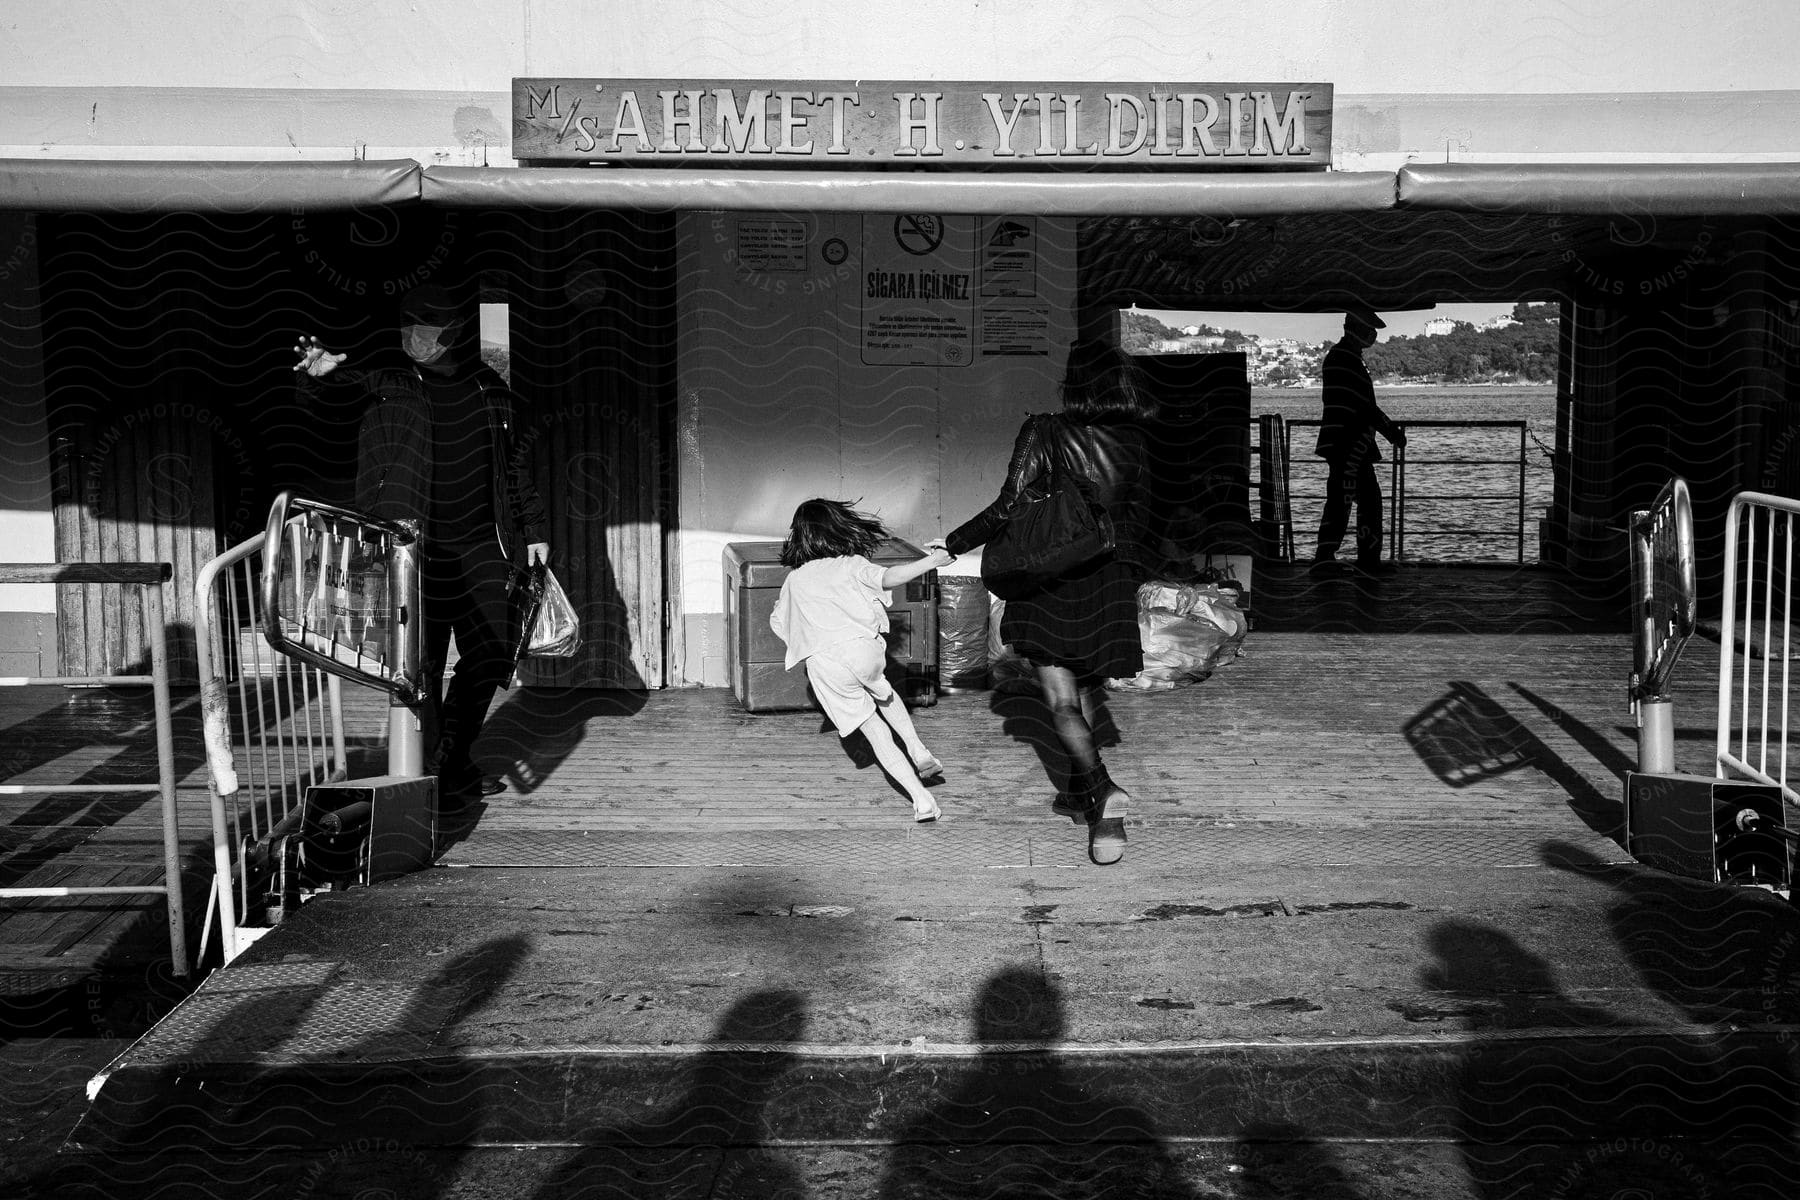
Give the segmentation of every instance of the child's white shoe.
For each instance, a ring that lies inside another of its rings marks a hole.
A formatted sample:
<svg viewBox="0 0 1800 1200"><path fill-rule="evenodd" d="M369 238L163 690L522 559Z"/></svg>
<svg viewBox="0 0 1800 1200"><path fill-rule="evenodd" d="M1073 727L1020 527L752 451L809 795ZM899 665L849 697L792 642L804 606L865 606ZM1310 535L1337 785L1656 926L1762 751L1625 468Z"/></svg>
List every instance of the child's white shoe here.
<svg viewBox="0 0 1800 1200"><path fill-rule="evenodd" d="M914 819L916 823L925 823L934 822L942 816L941 811L935 800L929 800L926 805L914 804Z"/></svg>

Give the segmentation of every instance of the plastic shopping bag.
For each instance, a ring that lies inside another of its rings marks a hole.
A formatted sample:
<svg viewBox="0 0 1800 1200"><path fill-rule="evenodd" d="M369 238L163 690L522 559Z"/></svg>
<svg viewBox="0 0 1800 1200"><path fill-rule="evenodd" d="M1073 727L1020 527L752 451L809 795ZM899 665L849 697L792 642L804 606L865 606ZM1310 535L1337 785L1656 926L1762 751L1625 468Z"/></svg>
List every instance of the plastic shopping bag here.
<svg viewBox="0 0 1800 1200"><path fill-rule="evenodd" d="M1206 680L1219 665L1238 657L1248 626L1232 595L1214 584L1180 584L1155 580L1141 585L1138 592L1139 624L1145 668L1134 678L1108 680L1108 689L1139 691L1169 690Z"/></svg>
<svg viewBox="0 0 1800 1200"><path fill-rule="evenodd" d="M552 572L543 563L532 565L525 581L525 603L518 657L570 658L576 655L582 643L578 614Z"/></svg>

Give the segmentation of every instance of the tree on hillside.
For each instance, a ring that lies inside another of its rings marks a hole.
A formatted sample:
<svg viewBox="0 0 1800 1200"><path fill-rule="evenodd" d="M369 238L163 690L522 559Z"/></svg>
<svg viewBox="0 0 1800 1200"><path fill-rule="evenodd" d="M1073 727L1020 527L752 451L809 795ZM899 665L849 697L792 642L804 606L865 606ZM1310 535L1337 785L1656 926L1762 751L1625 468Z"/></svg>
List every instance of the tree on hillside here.
<svg viewBox="0 0 1800 1200"><path fill-rule="evenodd" d="M1432 380L1442 382L1481 382L1497 378L1517 378L1535 382L1554 381L1558 351L1556 326L1538 316L1529 321L1496 329L1478 330L1461 322L1450 333L1434 336L1395 337L1370 348L1363 357L1372 375L1379 379Z"/></svg>
<svg viewBox="0 0 1800 1200"><path fill-rule="evenodd" d="M1513 319L1521 322L1544 321L1554 321L1560 319L1560 306L1554 303L1533 304L1526 301L1519 301L1515 305L1511 315Z"/></svg>
<svg viewBox="0 0 1800 1200"><path fill-rule="evenodd" d="M1181 338L1179 331L1170 327L1148 313L1140 310L1128 309L1120 312L1121 330L1121 347L1128 353L1136 354L1155 353L1164 342Z"/></svg>

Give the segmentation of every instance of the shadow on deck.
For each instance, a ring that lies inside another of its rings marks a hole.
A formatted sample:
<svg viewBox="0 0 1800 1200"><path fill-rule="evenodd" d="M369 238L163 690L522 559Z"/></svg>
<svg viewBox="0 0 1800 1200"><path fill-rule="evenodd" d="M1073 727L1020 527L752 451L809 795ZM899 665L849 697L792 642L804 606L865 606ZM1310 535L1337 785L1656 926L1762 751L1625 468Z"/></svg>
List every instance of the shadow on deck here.
<svg viewBox="0 0 1800 1200"><path fill-rule="evenodd" d="M1605 838L1617 833L1616 777L1631 761L1631 734L1616 703L1628 656L1622 599L1605 587L1539 568L1402 567L1390 575L1317 578L1299 564L1258 564L1245 655L1202 685L1174 693L1109 697L1109 728L1122 743L1107 754L1117 776L1135 780L1146 819L1173 823L1279 819L1333 825L1394 819L1481 823L1563 808ZM521 689L502 694L483 740L483 761L509 788L450 831L449 861L503 861L579 831L719 833L891 829L901 797L866 757L832 735L817 713L746 714L723 688L649 693ZM49 1035L95 1022L79 982L102 972L151 982L152 994L180 994L169 974L161 903L150 899L17 901L0 909L0 945L8 953L7 1025ZM948 811L996 825L1037 824L1062 770L1054 739L1031 695L1004 691L951 696L915 715L958 782L939 793ZM160 821L153 796L60 795L8 798L0 834L0 881L27 886L135 883L155 876ZM6 777L92 783L154 775L149 699L140 690L35 688L0 691ZM191 944L198 947L211 865L206 780L193 695L176 711L178 772ZM385 700L350 685L343 690L357 771L384 770ZM1567 685L1586 690L1600 672L1604 699L1587 721ZM1555 662L1515 638L1572 637ZM1493 793L1478 810L1456 800L1478 776Z"/></svg>

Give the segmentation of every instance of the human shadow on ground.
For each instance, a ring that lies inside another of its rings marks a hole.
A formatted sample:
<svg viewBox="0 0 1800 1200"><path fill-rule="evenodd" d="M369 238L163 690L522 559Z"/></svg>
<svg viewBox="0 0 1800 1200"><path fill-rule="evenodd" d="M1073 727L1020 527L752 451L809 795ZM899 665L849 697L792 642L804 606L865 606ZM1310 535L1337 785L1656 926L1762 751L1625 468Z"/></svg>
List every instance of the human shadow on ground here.
<svg viewBox="0 0 1800 1200"><path fill-rule="evenodd" d="M798 1057L780 1048L800 1043L808 1023L806 1004L800 993L772 988L751 993L734 1003L719 1020L711 1039L712 1047L697 1054L684 1077L656 1096L616 1091L609 1096L574 1097L572 1103L589 1103L593 1117L575 1136L584 1147L554 1170L534 1193L535 1200L567 1200L588 1196L704 1196L721 1199L804 1200L805 1181L783 1152L766 1144L766 1114ZM645 1105L653 1105L653 1112L640 1117Z"/></svg>
<svg viewBox="0 0 1800 1200"><path fill-rule="evenodd" d="M878 1194L886 1200L926 1200L933 1197L1054 1196L1061 1200L1124 1196L1180 1200L1197 1195L1183 1179L1179 1163L1147 1114L1121 1098L1100 1093L1067 1068L1053 1046L1067 1028L1061 991L1035 968L1011 967L996 972L981 987L974 1010L974 1035L983 1048L979 1059L961 1073L937 1105L908 1122L899 1132Z"/></svg>
<svg viewBox="0 0 1800 1200"><path fill-rule="evenodd" d="M176 1022L167 1035L181 1044L134 1047L73 1136L86 1152L70 1156L30 1183L44 1195L181 1196L222 1199L247 1195L382 1196L398 1200L437 1200L451 1192L462 1157L516 1097L476 1066L448 1062L441 1048L446 1038L485 1007L519 968L530 948L527 937L511 935L493 938L447 960L426 982L410 987L396 1010L382 1011L394 988L338 978L340 964L320 959L238 964L191 1000L187 1023ZM305 1044L304 1060L264 1063L295 1042Z"/></svg>
<svg viewBox="0 0 1800 1200"><path fill-rule="evenodd" d="M1633 1063L1644 1083L1642 1127L1653 1136L1661 1124L1710 1148L1723 1179L1710 1195L1788 1195L1800 1173L1800 913L1792 903L1763 888L1684 878L1642 864L1603 863L1578 846L1551 841L1542 848L1545 865L1604 882L1618 898L1606 913L1607 923L1644 984L1674 1006L1697 1030L1664 1056L1666 1061ZM1695 1187L1703 1179L1692 1167L1683 1173Z"/></svg>
<svg viewBox="0 0 1800 1200"><path fill-rule="evenodd" d="M1072 763L1055 731L1050 713L1034 676L1016 673L1003 679L997 679L989 700L990 710L1001 718L1003 733L1028 747L1037 755L1047 780L1055 791L1045 803L1070 792L1072 784ZM1102 751L1121 743L1122 737L1110 711L1103 689L1095 694L1091 724L1096 748Z"/></svg>
<svg viewBox="0 0 1800 1200"><path fill-rule="evenodd" d="M538 790L568 761L591 732L600 741L621 731L615 724L639 716L647 704L647 693L639 690L608 690L514 686L489 713L473 752L484 772L504 779L511 794L528 795Z"/></svg>
<svg viewBox="0 0 1800 1200"><path fill-rule="evenodd" d="M1298 1126L1280 1121L1248 1125L1232 1144L1231 1169L1236 1177L1236 1200L1364 1200L1365 1195L1340 1162L1335 1148Z"/></svg>
<svg viewBox="0 0 1800 1200"><path fill-rule="evenodd" d="M1567 794L1570 809L1592 830L1618 843L1623 840L1623 807L1620 800L1601 791L1585 774L1561 757L1476 683L1451 679L1444 694L1404 724L1402 734L1428 768L1448 787L1461 789L1528 767L1541 771Z"/></svg>
<svg viewBox="0 0 1800 1200"><path fill-rule="evenodd" d="M1552 840L1541 849L1546 866L1598 880L1613 889L1616 899L1604 917L1644 984L1678 1007L1688 1021L1746 1028L1800 1026L1800 910L1772 892L1759 888L1684 878L1637 863L1606 863L1582 847Z"/></svg>
<svg viewBox="0 0 1800 1200"><path fill-rule="evenodd" d="M1626 1195L1688 1200L1738 1193L1729 1187L1733 1125L1748 1114L1716 1085L1739 1055L1706 1036L1622 1017L1610 1009L1565 995L1550 964L1507 932L1477 920L1443 920L1427 933L1434 960L1421 971L1421 983L1449 999L1440 1015L1458 1017L1473 1037L1462 1044L1452 1110L1430 1120L1453 1138L1461 1153L1475 1195L1491 1200L1536 1196L1616 1197Z"/></svg>

